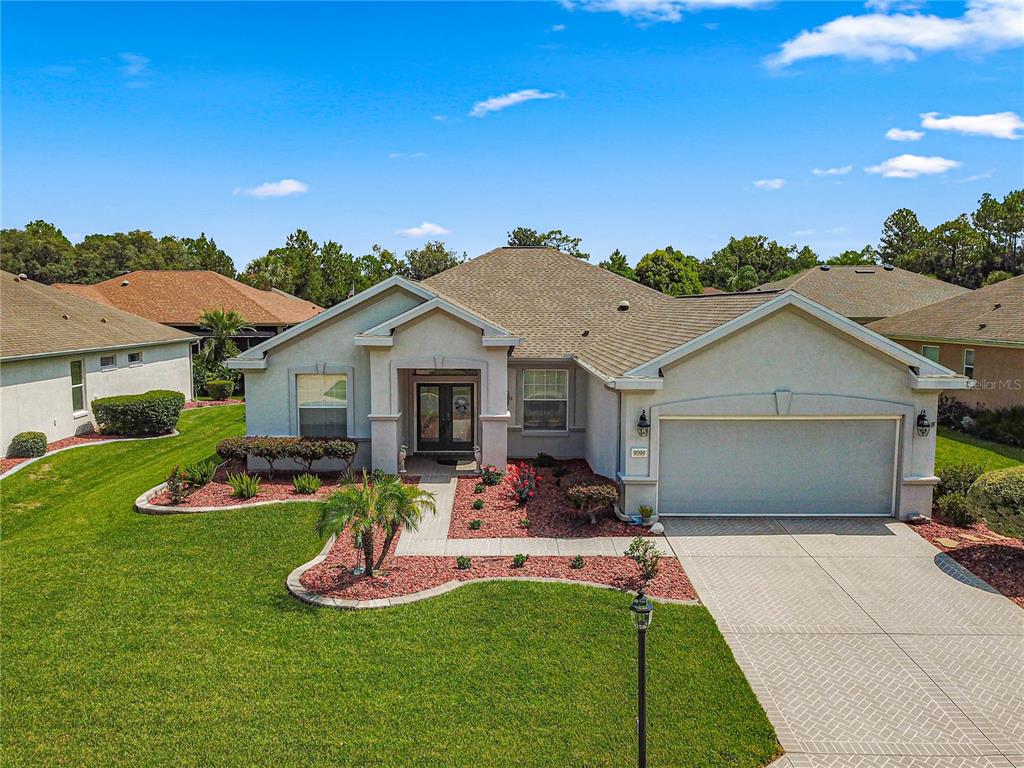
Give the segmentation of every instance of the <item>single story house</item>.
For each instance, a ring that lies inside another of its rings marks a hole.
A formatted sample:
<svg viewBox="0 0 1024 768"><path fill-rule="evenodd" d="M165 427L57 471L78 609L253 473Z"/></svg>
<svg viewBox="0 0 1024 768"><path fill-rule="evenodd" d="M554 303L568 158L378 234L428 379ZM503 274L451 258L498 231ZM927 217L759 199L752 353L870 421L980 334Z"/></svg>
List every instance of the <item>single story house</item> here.
<svg viewBox="0 0 1024 768"><path fill-rule="evenodd" d="M502 247L418 283L394 276L228 361L246 376L248 434L346 436L358 443L357 463L395 473L401 451L438 457L479 452L483 463L504 467L509 457L534 457L541 451L561 458L581 458L620 486L620 513L634 515L643 504L663 515L930 515L938 393L967 386L966 378L792 291L702 295L673 298L551 248Z"/></svg>
<svg viewBox="0 0 1024 768"><path fill-rule="evenodd" d="M322 307L279 290L260 290L211 270L139 270L91 285L69 284L54 284L55 288L185 331L201 338L211 335L209 331L198 324L203 312L211 309L234 310L244 318L250 327L234 338L240 350L245 350L291 326L304 321L323 311Z"/></svg>
<svg viewBox="0 0 1024 768"><path fill-rule="evenodd" d="M967 293L968 289L917 273L889 265L879 266L859 266L822 264L786 278L759 286L755 291L793 290L805 297L859 323L864 324Z"/></svg>
<svg viewBox="0 0 1024 768"><path fill-rule="evenodd" d="M0 448L5 454L14 435L24 431L42 431L50 442L95 429L91 407L93 399L115 395L140 393L154 389L177 390L191 400L191 334L85 299L6 272L0 272Z"/></svg>
<svg viewBox="0 0 1024 768"><path fill-rule="evenodd" d="M973 388L952 393L956 399L970 406L995 409L1024 404L1024 276L1017 276L938 303L872 323L869 327L928 358L975 381Z"/></svg>

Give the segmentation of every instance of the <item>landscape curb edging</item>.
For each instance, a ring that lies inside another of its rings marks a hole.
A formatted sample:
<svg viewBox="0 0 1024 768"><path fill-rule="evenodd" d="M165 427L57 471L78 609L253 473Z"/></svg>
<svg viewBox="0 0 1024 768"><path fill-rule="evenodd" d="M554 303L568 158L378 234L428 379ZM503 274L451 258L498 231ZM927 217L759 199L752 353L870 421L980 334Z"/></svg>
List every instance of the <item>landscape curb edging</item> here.
<svg viewBox="0 0 1024 768"><path fill-rule="evenodd" d="M323 502L323 498L276 499L228 505L197 507L178 507L152 504L148 501L166 489L167 483L163 482L140 495L135 501L134 506L137 513L152 515L174 515L204 513L245 509L276 504L306 503Z"/></svg>
<svg viewBox="0 0 1024 768"><path fill-rule="evenodd" d="M324 596L306 589L301 582L302 575L309 569L322 562L327 556L335 540L332 536L317 556L296 568L290 573L285 582L287 590L297 599L310 605L345 610L355 610L385 608L408 604L432 598L455 590L465 585L488 582L511 581L566 584L609 590L627 594L631 592L610 585L586 581L548 577L518 576L494 576L471 579L463 581L454 579L431 588L395 597L364 600L349 600ZM700 605L699 600L665 598L649 596L652 601L666 604L687 605Z"/></svg>
<svg viewBox="0 0 1024 768"><path fill-rule="evenodd" d="M74 449L119 442L142 441L164 439L179 436L180 432L176 429L168 434L143 437L123 437L92 441L64 447L48 452L41 456L31 458L11 468L2 474L0 474L0 480L4 479L37 461L57 454L66 451Z"/></svg>

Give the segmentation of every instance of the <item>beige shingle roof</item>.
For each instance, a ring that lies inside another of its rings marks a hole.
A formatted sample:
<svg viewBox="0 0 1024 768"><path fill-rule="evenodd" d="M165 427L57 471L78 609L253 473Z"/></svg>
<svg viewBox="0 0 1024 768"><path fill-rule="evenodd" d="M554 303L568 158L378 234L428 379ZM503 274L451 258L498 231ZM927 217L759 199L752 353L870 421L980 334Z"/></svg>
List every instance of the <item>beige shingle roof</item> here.
<svg viewBox="0 0 1024 768"><path fill-rule="evenodd" d="M867 320L887 317L967 293L968 289L899 268L886 268L879 266L832 266L827 269L815 267L784 279L759 286L755 291L790 289L851 319Z"/></svg>
<svg viewBox="0 0 1024 768"><path fill-rule="evenodd" d="M871 329L890 337L906 336L920 338L958 340L975 342L1024 344L1024 276L1018 276L944 301L871 323Z"/></svg>
<svg viewBox="0 0 1024 768"><path fill-rule="evenodd" d="M193 339L194 335L53 288L30 280L20 280L11 273L0 271L0 358L44 355L68 351L96 350L135 345L141 345Z"/></svg>
<svg viewBox="0 0 1024 768"><path fill-rule="evenodd" d="M162 323L180 325L195 325L204 311L210 309L236 310L251 324L290 325L301 322L324 310L319 306L278 290L263 291L215 272L206 270L139 270L91 285L58 284L53 287Z"/></svg>
<svg viewBox="0 0 1024 768"><path fill-rule="evenodd" d="M674 298L551 248L502 247L423 281L423 285L524 338L524 343L515 349L512 357L529 359L560 358L573 354L608 375L621 375L632 368L706 332L773 298L773 293L720 294ZM629 301L629 311L617 310L622 301Z"/></svg>

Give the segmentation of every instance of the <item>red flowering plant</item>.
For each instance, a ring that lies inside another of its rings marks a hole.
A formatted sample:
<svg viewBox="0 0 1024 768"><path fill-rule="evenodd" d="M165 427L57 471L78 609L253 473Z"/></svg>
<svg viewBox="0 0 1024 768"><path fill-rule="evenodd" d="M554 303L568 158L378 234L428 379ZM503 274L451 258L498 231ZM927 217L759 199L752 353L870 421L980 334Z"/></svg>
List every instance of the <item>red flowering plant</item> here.
<svg viewBox="0 0 1024 768"><path fill-rule="evenodd" d="M509 467L506 477L509 487L509 497L515 500L520 507L525 506L529 500L535 495L537 487L542 478L537 474L536 470L532 465L525 462L520 463Z"/></svg>

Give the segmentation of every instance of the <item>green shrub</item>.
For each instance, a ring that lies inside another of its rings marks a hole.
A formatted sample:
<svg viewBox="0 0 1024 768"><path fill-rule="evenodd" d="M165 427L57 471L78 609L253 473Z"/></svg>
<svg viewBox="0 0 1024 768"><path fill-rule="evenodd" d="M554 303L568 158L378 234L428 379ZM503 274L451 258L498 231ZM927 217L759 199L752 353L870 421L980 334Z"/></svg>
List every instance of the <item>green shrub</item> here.
<svg viewBox="0 0 1024 768"><path fill-rule="evenodd" d="M260 479L256 476L243 472L229 474L227 478L228 483L232 489L232 496L241 499L249 499L255 497L258 493L260 489Z"/></svg>
<svg viewBox="0 0 1024 768"><path fill-rule="evenodd" d="M654 514L654 510L652 506L644 504L637 506L637 515L643 519L646 520L650 519Z"/></svg>
<svg viewBox="0 0 1024 768"><path fill-rule="evenodd" d="M193 357L192 374L193 390L196 395L203 393L209 394L206 383L211 380L224 381L232 381L235 389L242 384L242 375L240 371L230 369L221 363L212 360L205 355L201 354Z"/></svg>
<svg viewBox="0 0 1024 768"><path fill-rule="evenodd" d="M961 527L968 527L979 519L979 515L968 501L967 497L959 493L950 493L941 497L936 504L938 514L942 521L950 525Z"/></svg>
<svg viewBox="0 0 1024 768"><path fill-rule="evenodd" d="M533 464L538 467L545 468L549 468L553 467L557 464L557 460L552 456L544 452L539 452L533 461Z"/></svg>
<svg viewBox="0 0 1024 768"><path fill-rule="evenodd" d="M340 439L331 439L325 441L324 452L324 458L331 459L339 459L345 462L347 469L351 469L352 464L357 452L357 444L351 441Z"/></svg>
<svg viewBox="0 0 1024 768"><path fill-rule="evenodd" d="M356 444L346 440L325 440L294 437L248 436L224 439L217 445L217 452L224 460L244 460L249 456L262 459L268 463L268 474L272 477L279 461L291 459L305 466L306 472L311 472L313 463L320 459L340 459L346 462L346 470L350 469L357 450Z"/></svg>
<svg viewBox="0 0 1024 768"><path fill-rule="evenodd" d="M553 469L552 473L555 479L555 484L560 487L561 481L562 478L569 474L569 469L563 465L559 465Z"/></svg>
<svg viewBox="0 0 1024 768"><path fill-rule="evenodd" d="M477 483L474 487L474 493L479 494L484 493L486 489L486 485L483 483Z"/></svg>
<svg viewBox="0 0 1024 768"><path fill-rule="evenodd" d="M216 447L217 454L225 461L243 461L247 458L248 452L246 437L231 437L219 441Z"/></svg>
<svg viewBox="0 0 1024 768"><path fill-rule="evenodd" d="M193 463L185 466L182 472L185 482L193 488L199 488L204 486L211 482L217 469L217 464L212 460L208 459L203 461Z"/></svg>
<svg viewBox="0 0 1024 768"><path fill-rule="evenodd" d="M226 380L217 379L206 381L205 388L208 395L212 400L226 400L233 394L235 386L235 382L231 380Z"/></svg>
<svg viewBox="0 0 1024 768"><path fill-rule="evenodd" d="M657 575L662 554L655 544L649 540L641 537L635 537L623 555L633 560L638 566L645 585L650 583Z"/></svg>
<svg viewBox="0 0 1024 768"><path fill-rule="evenodd" d="M515 555L512 563L514 568L520 568L524 567L529 558L529 555L520 553Z"/></svg>
<svg viewBox="0 0 1024 768"><path fill-rule="evenodd" d="M938 412L938 418L940 425L971 434L977 437L1013 446L1024 447L1024 406L1019 405L1000 409L990 409L965 405L957 400L940 394Z"/></svg>
<svg viewBox="0 0 1024 768"><path fill-rule="evenodd" d="M456 565L458 570L466 570L470 569L471 565L471 558L467 556L458 556L456 559Z"/></svg>
<svg viewBox="0 0 1024 768"><path fill-rule="evenodd" d="M166 483L169 498L171 505L177 506L185 501L191 491L185 478L178 466L175 466L167 478Z"/></svg>
<svg viewBox="0 0 1024 768"><path fill-rule="evenodd" d="M484 508L485 504L483 499L478 499L480 498L474 500L472 504L472 508L476 510L480 510Z"/></svg>
<svg viewBox="0 0 1024 768"><path fill-rule="evenodd" d="M570 568L575 569L583 569L585 565L584 558L580 555L576 555L570 562Z"/></svg>
<svg viewBox="0 0 1024 768"><path fill-rule="evenodd" d="M523 517L519 522L520 526L525 529L529 529L531 525L531 520L527 517Z"/></svg>
<svg viewBox="0 0 1024 768"><path fill-rule="evenodd" d="M967 498L976 514L984 516L992 529L1004 535L1020 537L1024 536L1024 465L986 472L974 482L968 493Z"/></svg>
<svg viewBox="0 0 1024 768"><path fill-rule="evenodd" d="M390 474L381 469L372 469L369 475L370 483L375 485L382 484L387 484L399 479L394 475Z"/></svg>
<svg viewBox="0 0 1024 768"><path fill-rule="evenodd" d="M319 477L311 474L306 473L294 477L292 482L294 491L300 494L314 494L321 486L321 481Z"/></svg>
<svg viewBox="0 0 1024 768"><path fill-rule="evenodd" d="M360 482L361 480L360 476L355 472L351 466L350 466L341 472L339 480L341 485L348 486L354 485Z"/></svg>
<svg viewBox="0 0 1024 768"><path fill-rule="evenodd" d="M479 530L482 525L482 521L479 519L473 519L468 523L470 530Z"/></svg>
<svg viewBox="0 0 1024 768"><path fill-rule="evenodd" d="M8 450L8 456L14 458L33 458L43 456L46 452L48 444L45 433L34 431L27 431L19 433L13 437Z"/></svg>
<svg viewBox="0 0 1024 768"><path fill-rule="evenodd" d="M935 495L937 499L950 494L966 495L971 486L984 472L984 467L980 464L968 462L961 462L937 467L936 472L940 478L940 482L936 487Z"/></svg>
<svg viewBox="0 0 1024 768"><path fill-rule="evenodd" d="M591 524L597 524L597 512L610 509L618 501L618 488L613 484L601 482L580 484L569 487L566 492L567 498L574 504L580 515L588 518Z"/></svg>
<svg viewBox="0 0 1024 768"><path fill-rule="evenodd" d="M92 401L92 409L100 432L108 434L133 435L164 434L174 430L185 402L185 396L180 392L165 390L153 390L141 394L116 396L96 399Z"/></svg>
<svg viewBox="0 0 1024 768"><path fill-rule="evenodd" d="M484 484L490 486L498 485L503 479L504 473L492 465L485 465L481 471L481 479Z"/></svg>

